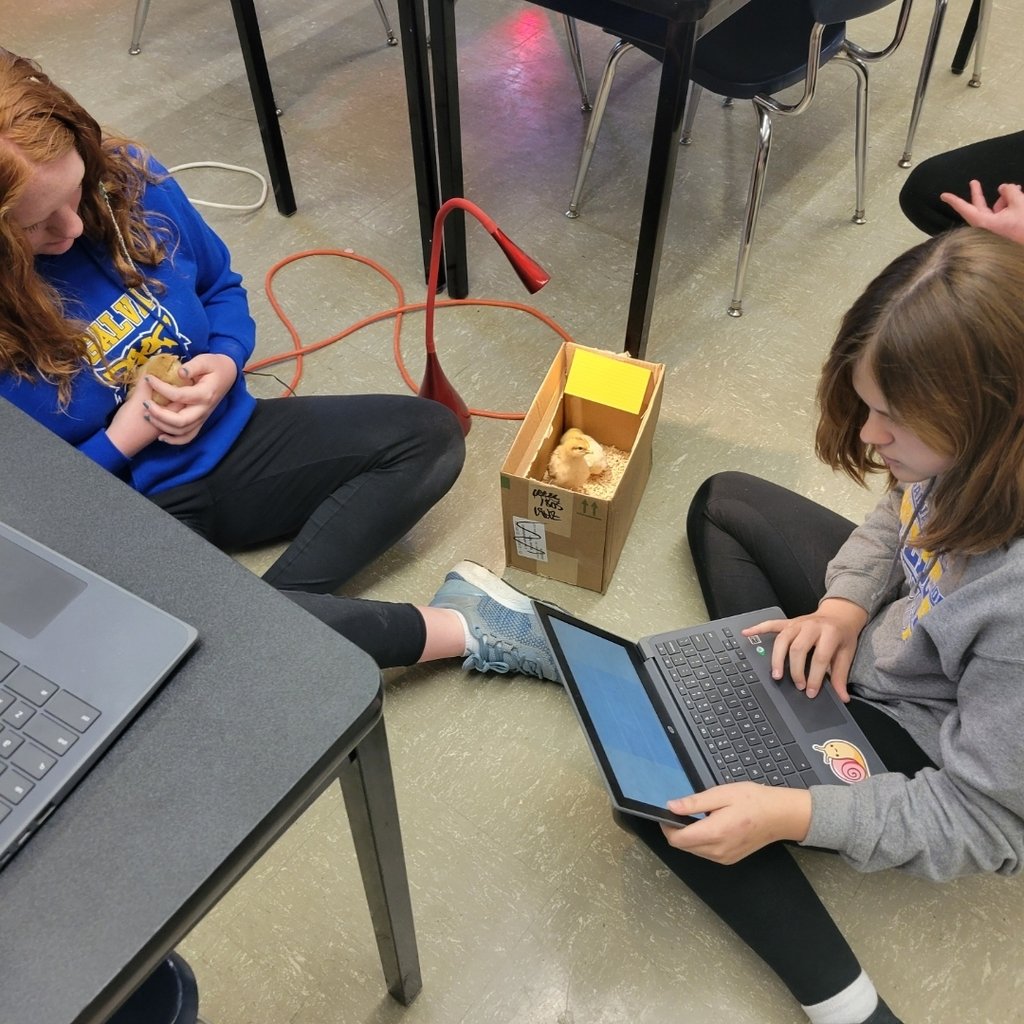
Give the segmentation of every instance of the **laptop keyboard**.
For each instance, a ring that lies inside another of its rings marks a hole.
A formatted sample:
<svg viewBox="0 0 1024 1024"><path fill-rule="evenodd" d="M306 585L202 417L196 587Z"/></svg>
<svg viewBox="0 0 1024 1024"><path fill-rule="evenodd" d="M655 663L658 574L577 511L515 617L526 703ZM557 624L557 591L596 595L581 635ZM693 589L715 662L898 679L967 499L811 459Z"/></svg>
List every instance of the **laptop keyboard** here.
<svg viewBox="0 0 1024 1024"><path fill-rule="evenodd" d="M67 690L58 686L8 655L0 651L0 822L57 763L99 716L97 710Z"/></svg>
<svg viewBox="0 0 1024 1024"><path fill-rule="evenodd" d="M659 664L684 715L694 724L694 731L709 753L709 758L725 781L753 781L769 785L805 788L818 781L808 761L770 699L746 656L747 648L761 643L758 637L736 637L731 629L725 628L661 639L656 645Z"/></svg>

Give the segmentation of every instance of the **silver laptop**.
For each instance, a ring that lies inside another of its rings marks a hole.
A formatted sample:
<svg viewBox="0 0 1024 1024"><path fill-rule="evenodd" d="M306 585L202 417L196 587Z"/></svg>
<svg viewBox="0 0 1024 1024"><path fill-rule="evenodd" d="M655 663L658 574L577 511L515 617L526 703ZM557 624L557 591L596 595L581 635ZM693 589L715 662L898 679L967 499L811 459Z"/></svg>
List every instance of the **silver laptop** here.
<svg viewBox="0 0 1024 1024"><path fill-rule="evenodd" d="M616 809L679 825L690 821L667 810L665 802L723 783L748 780L770 785L803 788L817 784L851 784L887 769L848 710L827 684L813 699L797 689L788 674L776 682L770 675L772 636L743 636L741 630L784 614L776 607L643 638L636 644L577 619L559 609L535 601L535 606L569 695Z"/></svg>
<svg viewBox="0 0 1024 1024"><path fill-rule="evenodd" d="M195 643L196 629L0 522L0 868L18 851L122 731Z"/></svg>

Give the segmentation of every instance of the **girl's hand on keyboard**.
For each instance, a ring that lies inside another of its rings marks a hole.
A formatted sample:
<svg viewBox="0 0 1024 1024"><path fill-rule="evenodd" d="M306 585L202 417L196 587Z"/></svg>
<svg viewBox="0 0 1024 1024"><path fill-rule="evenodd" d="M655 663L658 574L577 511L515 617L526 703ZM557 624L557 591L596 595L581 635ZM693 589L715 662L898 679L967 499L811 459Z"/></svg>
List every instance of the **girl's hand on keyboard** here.
<svg viewBox="0 0 1024 1024"><path fill-rule="evenodd" d="M772 653L772 677L782 679L788 661L790 674L797 688L805 691L808 697L816 696L828 675L837 694L844 703L850 700L847 690L848 677L860 633L867 620L867 611L852 602L837 597L822 601L815 613L790 619L767 620L743 631L744 636L766 633L776 633Z"/></svg>
<svg viewBox="0 0 1024 1024"><path fill-rule="evenodd" d="M732 864L770 843L782 840L802 841L806 837L811 817L811 798L808 790L769 786L751 782L740 782L711 788L703 792L668 802L669 810L685 816L703 812L706 817L684 827L662 826L662 831L671 846L722 864Z"/></svg>

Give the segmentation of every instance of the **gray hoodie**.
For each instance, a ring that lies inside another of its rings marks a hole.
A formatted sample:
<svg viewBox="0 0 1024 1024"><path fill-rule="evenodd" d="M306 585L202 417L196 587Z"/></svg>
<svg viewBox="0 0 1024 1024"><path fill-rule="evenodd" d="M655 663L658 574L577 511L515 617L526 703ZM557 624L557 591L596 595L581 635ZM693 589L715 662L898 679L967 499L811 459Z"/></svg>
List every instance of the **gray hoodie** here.
<svg viewBox="0 0 1024 1024"><path fill-rule="evenodd" d="M847 786L812 786L812 820L804 845L837 849L856 869L868 871L896 867L937 880L978 872L1018 873L1024 862L1024 538L984 555L935 557L906 546L927 520L929 483L894 488L836 554L826 572L827 597L847 598L867 610L870 617L860 637L850 676L850 694L870 702L894 717L939 768L923 770L911 779L890 772Z"/></svg>

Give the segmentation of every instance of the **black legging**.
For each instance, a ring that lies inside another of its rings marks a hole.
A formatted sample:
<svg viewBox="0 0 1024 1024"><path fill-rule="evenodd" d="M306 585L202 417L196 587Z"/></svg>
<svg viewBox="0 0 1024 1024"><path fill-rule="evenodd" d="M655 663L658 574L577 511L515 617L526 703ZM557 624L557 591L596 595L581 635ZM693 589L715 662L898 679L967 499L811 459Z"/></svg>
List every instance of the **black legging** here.
<svg viewBox="0 0 1024 1024"><path fill-rule="evenodd" d="M709 614L713 619L776 605L789 617L813 612L823 595L826 565L854 528L854 523L777 485L741 473L723 473L706 480L692 501L687 520L689 544ZM727 867L670 847L656 823L624 814L616 820L636 833L669 868L775 971L801 1004L810 1005L831 998L854 981L861 971L856 957L784 844L773 844ZM931 763L915 742L888 715L857 699L849 707L889 769L911 775Z"/></svg>
<svg viewBox="0 0 1024 1024"><path fill-rule="evenodd" d="M394 544L448 491L460 473L466 448L456 416L437 402L410 396L370 395L362 396L316 396L258 401L255 413L233 447L205 478L155 495L152 500L219 547L231 551L284 539L291 541L263 578L372 656L381 668L413 664L424 650L425 625L413 605L339 597L332 593Z"/></svg>
<svg viewBox="0 0 1024 1024"><path fill-rule="evenodd" d="M914 225L931 236L964 224L961 217L939 198L942 192L951 192L969 200L969 183L973 178L979 180L990 207L998 197L998 185L1006 183L1024 185L1024 131L982 141L930 157L919 164L909 175L900 193L899 200L903 212Z"/></svg>

